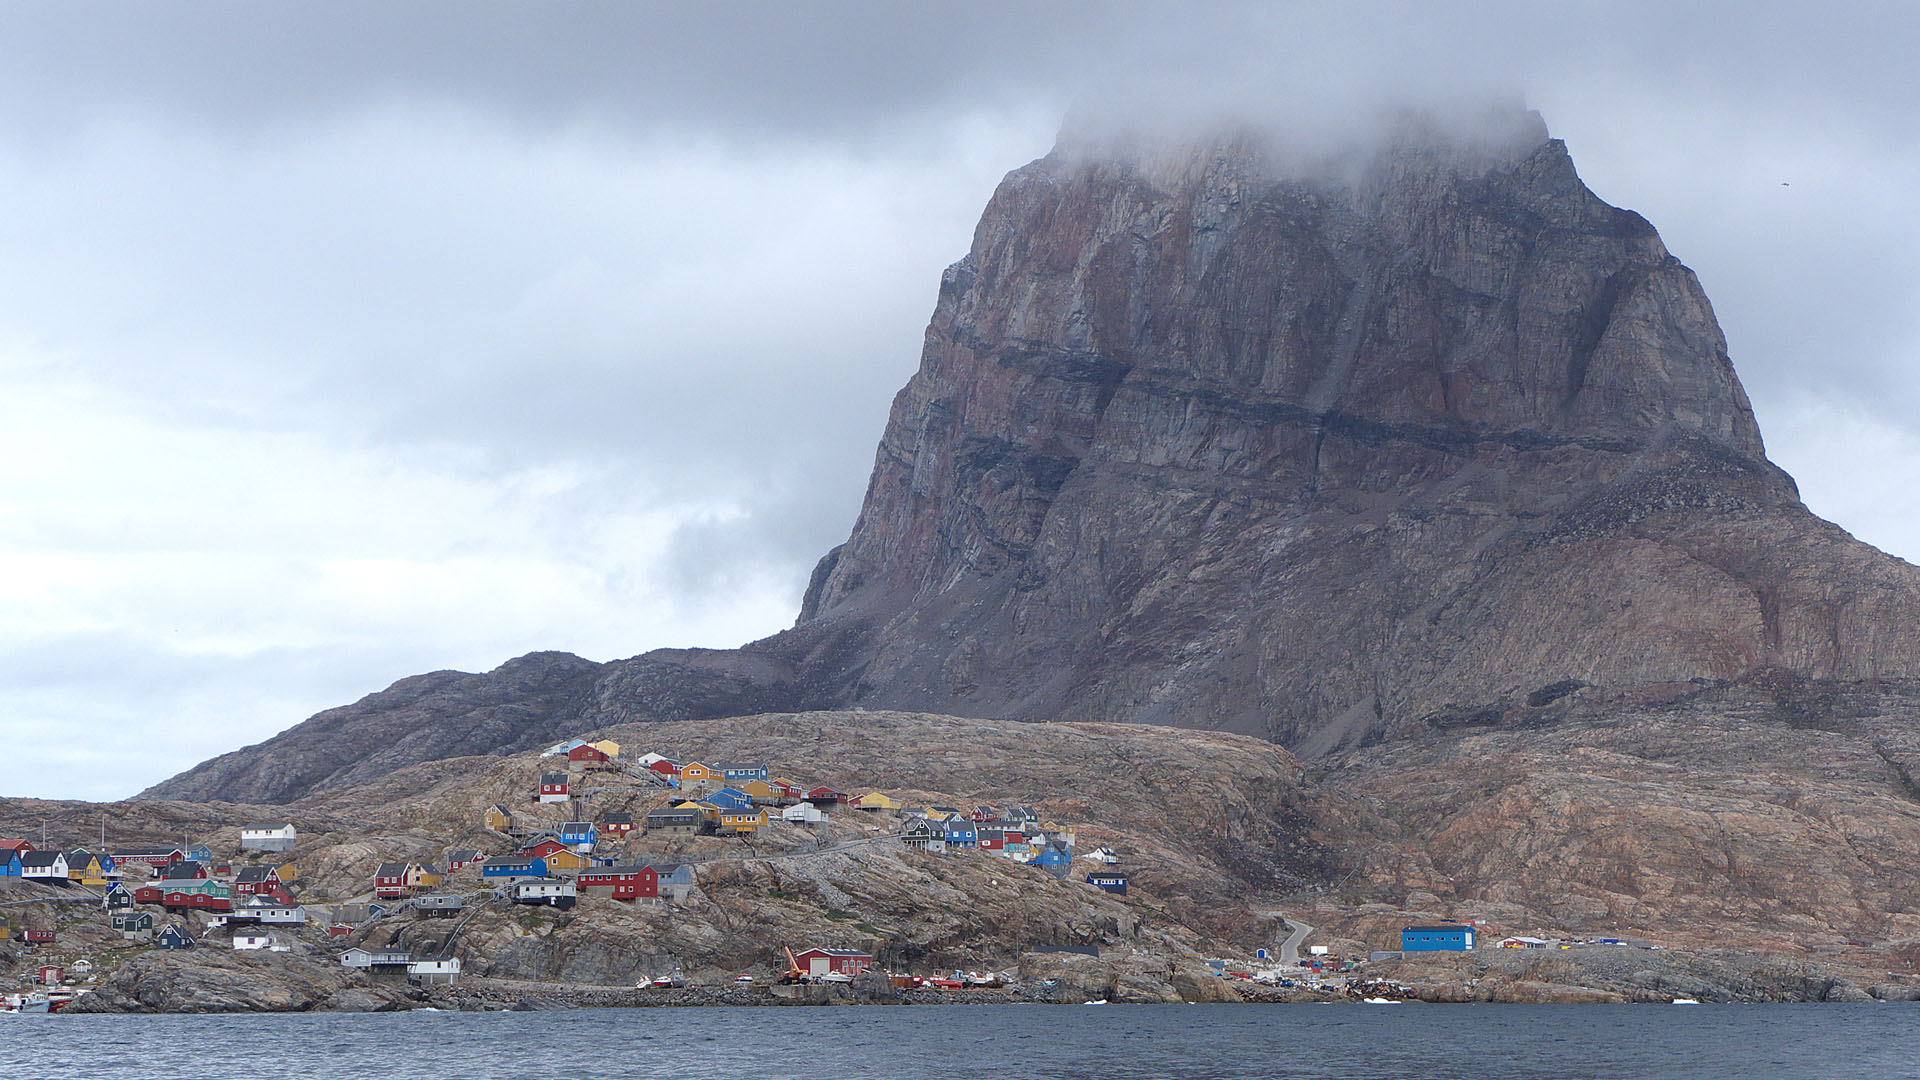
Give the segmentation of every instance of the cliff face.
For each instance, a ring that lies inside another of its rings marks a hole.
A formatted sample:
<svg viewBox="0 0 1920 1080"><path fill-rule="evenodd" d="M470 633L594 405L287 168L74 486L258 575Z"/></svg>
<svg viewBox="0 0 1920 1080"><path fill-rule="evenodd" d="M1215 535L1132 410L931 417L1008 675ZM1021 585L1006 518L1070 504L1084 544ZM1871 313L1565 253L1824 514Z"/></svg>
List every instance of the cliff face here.
<svg viewBox="0 0 1920 1080"><path fill-rule="evenodd" d="M1920 675L1920 573L1813 517L1771 462L1701 286L1643 219L1594 197L1535 115L1516 113L1467 137L1409 123L1365 150L1311 154L1248 135L1174 147L1076 141L1009 175L989 203L968 254L944 273L919 370L895 399L863 508L848 540L819 563L795 628L735 651L665 650L605 665L539 653L485 675L425 675L156 786L151 797L279 801L365 779L419 757L504 753L608 724L862 705L986 717L1147 722L1263 735L1307 757L1517 717L1580 686L1640 699L1675 686L1784 674L1844 682Z"/></svg>
<svg viewBox="0 0 1920 1080"><path fill-rule="evenodd" d="M1770 462L1705 294L1640 216L1604 204L1581 184L1565 150L1530 116L1463 143L1408 125L1380 152L1310 163L1242 137L1183 154L1061 150L1010 175L990 202L969 254L946 272L920 370L896 399L858 524L816 574L796 636L839 630L865 647L843 690L847 699L971 714L1140 720L1259 733L1311 754L1454 713L1498 710L1565 680L1614 687L1742 677L1768 667L1845 680L1917 670L1920 575L1811 516Z"/></svg>

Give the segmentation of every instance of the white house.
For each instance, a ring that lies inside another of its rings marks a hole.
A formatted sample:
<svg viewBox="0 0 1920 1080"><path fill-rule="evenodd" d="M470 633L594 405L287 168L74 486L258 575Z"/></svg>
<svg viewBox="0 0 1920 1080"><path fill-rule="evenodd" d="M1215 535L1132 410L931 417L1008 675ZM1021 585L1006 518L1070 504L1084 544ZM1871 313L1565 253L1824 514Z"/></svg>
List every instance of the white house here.
<svg viewBox="0 0 1920 1080"><path fill-rule="evenodd" d="M406 951L402 949L387 949L376 952L356 947L344 951L340 957L342 965L353 968L369 968L377 964L382 965L400 964L410 966L411 962Z"/></svg>
<svg viewBox="0 0 1920 1080"><path fill-rule="evenodd" d="M309 920L303 906L256 901L238 906L231 914L233 921L254 920L263 924L290 925L303 925Z"/></svg>
<svg viewBox="0 0 1920 1080"><path fill-rule="evenodd" d="M784 809L781 814L783 820L788 822L811 823L817 823L824 822L828 816L811 802L804 801Z"/></svg>
<svg viewBox="0 0 1920 1080"><path fill-rule="evenodd" d="M541 878L518 883L514 887L514 900L519 903L538 904L544 903L559 906L571 906L577 895L576 883L573 879Z"/></svg>
<svg viewBox="0 0 1920 1080"><path fill-rule="evenodd" d="M296 837L295 827L290 823L280 824L254 824L241 826L241 845L244 850L263 851L285 851L294 849Z"/></svg>
<svg viewBox="0 0 1920 1080"><path fill-rule="evenodd" d="M408 966L408 976L424 985L450 985L456 982L461 969L461 962L457 957L441 960L413 960Z"/></svg>
<svg viewBox="0 0 1920 1080"><path fill-rule="evenodd" d="M249 951L266 949L275 952L290 952L290 946L282 942L278 936L263 930L243 930L235 933L232 940L232 948L236 951Z"/></svg>
<svg viewBox="0 0 1920 1080"><path fill-rule="evenodd" d="M21 853L21 877L27 879L37 879L65 881L69 880L69 865L63 851L28 851Z"/></svg>

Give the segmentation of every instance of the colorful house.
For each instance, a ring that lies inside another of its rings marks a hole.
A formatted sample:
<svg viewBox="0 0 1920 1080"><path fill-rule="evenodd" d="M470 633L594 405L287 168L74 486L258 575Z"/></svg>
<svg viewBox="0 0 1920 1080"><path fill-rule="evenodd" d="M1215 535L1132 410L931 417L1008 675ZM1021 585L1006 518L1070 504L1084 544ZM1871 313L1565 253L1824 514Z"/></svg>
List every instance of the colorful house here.
<svg viewBox="0 0 1920 1080"><path fill-rule="evenodd" d="M780 790L769 781L757 780L748 780L737 785L739 790L746 795L757 805L772 805L778 803L782 797Z"/></svg>
<svg viewBox="0 0 1920 1080"><path fill-rule="evenodd" d="M591 856L579 853L571 849L564 848L543 857L551 874L560 871L576 871L597 865Z"/></svg>
<svg viewBox="0 0 1920 1080"><path fill-rule="evenodd" d="M595 745L582 743L568 751L567 756L570 765L577 766L586 769L594 769L610 767L613 761L612 757Z"/></svg>
<svg viewBox="0 0 1920 1080"><path fill-rule="evenodd" d="M130 911L115 913L110 919L110 926L126 940L146 940L152 937L155 923L154 916L149 912L135 912Z"/></svg>
<svg viewBox="0 0 1920 1080"><path fill-rule="evenodd" d="M670 759L653 755L654 760L646 762L645 768L671 783L676 783L681 775L681 766Z"/></svg>
<svg viewBox="0 0 1920 1080"><path fill-rule="evenodd" d="M433 868L424 864L408 863L405 883L410 895L416 895L421 891L439 887L445 878Z"/></svg>
<svg viewBox="0 0 1920 1080"><path fill-rule="evenodd" d="M548 866L543 858L522 855L489 858L482 865L483 878L509 883L517 880L531 878L543 878L548 876Z"/></svg>
<svg viewBox="0 0 1920 1080"><path fill-rule="evenodd" d="M563 803L569 801L569 778L567 773L546 773L541 777L538 801L542 803Z"/></svg>
<svg viewBox="0 0 1920 1080"><path fill-rule="evenodd" d="M449 872L458 872L471 865L476 865L484 861L487 857L487 853L476 849L462 849L451 852L448 857Z"/></svg>
<svg viewBox="0 0 1920 1080"><path fill-rule="evenodd" d="M1085 879L1087 883L1091 884L1107 892L1123 895L1127 895L1127 878L1125 874L1111 871L1097 871L1087 875Z"/></svg>
<svg viewBox="0 0 1920 1080"><path fill-rule="evenodd" d="M956 845L972 848L977 847L979 837L977 825L964 817L948 817L943 823L946 842L951 847Z"/></svg>
<svg viewBox="0 0 1920 1080"><path fill-rule="evenodd" d="M186 853L181 847L123 847L115 850L112 854L114 862L123 866L141 864L156 868L163 867L173 862L184 860Z"/></svg>
<svg viewBox="0 0 1920 1080"><path fill-rule="evenodd" d="M556 837L548 837L522 846L519 853L524 856L530 856L542 858L549 858L558 853L569 851L567 845Z"/></svg>
<svg viewBox="0 0 1920 1080"><path fill-rule="evenodd" d="M211 865L215 859L210 847L204 844L189 847L185 853L184 861L198 862L204 865Z"/></svg>
<svg viewBox="0 0 1920 1080"><path fill-rule="evenodd" d="M275 867L254 865L241 868L235 878L233 885L235 895L272 895L281 891L281 883L278 871Z"/></svg>
<svg viewBox="0 0 1920 1080"><path fill-rule="evenodd" d="M755 805L751 796L737 788L725 787L706 796L702 801L724 810L746 809Z"/></svg>
<svg viewBox="0 0 1920 1080"><path fill-rule="evenodd" d="M410 864L403 862L389 862L380 864L376 871L374 889L376 897L390 900L403 898L410 893L407 881Z"/></svg>
<svg viewBox="0 0 1920 1080"><path fill-rule="evenodd" d="M834 974L857 975L870 969L874 961L874 956L856 950L811 948L793 956L799 968L811 976Z"/></svg>
<svg viewBox="0 0 1920 1080"><path fill-rule="evenodd" d="M232 896L231 887L227 882L210 879L169 882L162 886L161 905L170 911L197 910L227 912L232 910Z"/></svg>
<svg viewBox="0 0 1920 1080"><path fill-rule="evenodd" d="M641 899L656 899L659 895L659 874L651 865L621 865L591 868L581 871L575 879L579 890L590 895L601 892L615 900L630 901Z"/></svg>
<svg viewBox="0 0 1920 1080"><path fill-rule="evenodd" d="M1402 952L1435 951L1471 951L1475 944L1475 934L1472 926L1450 925L1410 926L1403 928L1401 946Z"/></svg>
<svg viewBox="0 0 1920 1080"><path fill-rule="evenodd" d="M670 900L676 904L684 903L695 885L694 869L690 863L648 862L648 866L657 874L659 896Z"/></svg>
<svg viewBox="0 0 1920 1080"><path fill-rule="evenodd" d="M721 810L718 825L721 834L749 834L765 827L769 824L769 817L766 808Z"/></svg>
<svg viewBox="0 0 1920 1080"><path fill-rule="evenodd" d="M906 846L915 850L940 852L945 850L944 832L936 833L935 825L924 818L916 817L909 820L902 830L901 839Z"/></svg>
<svg viewBox="0 0 1920 1080"><path fill-rule="evenodd" d="M719 786L723 783L721 776L712 768L701 762L690 762L682 765L679 774L680 785L684 788L696 791L703 791L710 787Z"/></svg>
<svg viewBox="0 0 1920 1080"><path fill-rule="evenodd" d="M193 948L197 942L183 929L176 925L168 925L160 930L155 938L155 944L158 948L166 950L185 950Z"/></svg>
<svg viewBox="0 0 1920 1080"><path fill-rule="evenodd" d="M902 806L900 801L882 792L871 792L855 797L848 801L848 805L855 809L867 811L899 811Z"/></svg>
<svg viewBox="0 0 1920 1080"><path fill-rule="evenodd" d="M240 835L242 850L257 851L287 851L295 848L297 832L292 823L275 824L254 824L241 826Z"/></svg>
<svg viewBox="0 0 1920 1080"><path fill-rule="evenodd" d="M599 831L593 823L582 821L570 821L562 824L558 830L561 841L567 845L590 850L599 840Z"/></svg>
<svg viewBox="0 0 1920 1080"><path fill-rule="evenodd" d="M1050 843L1038 852L1033 860L1033 864L1059 878L1064 880L1071 868L1072 858L1070 851L1061 844Z"/></svg>
<svg viewBox="0 0 1920 1080"><path fill-rule="evenodd" d="M494 831L502 833L511 833L516 825L516 818L504 805L496 804L484 812L482 816L482 827Z"/></svg>
<svg viewBox="0 0 1920 1080"><path fill-rule="evenodd" d="M17 878L22 877L22 853L14 848L0 849L0 877Z"/></svg>
<svg viewBox="0 0 1920 1080"><path fill-rule="evenodd" d="M635 826L631 813L625 812L611 812L603 815L598 825L601 832L613 837L625 837L633 831Z"/></svg>
<svg viewBox="0 0 1920 1080"><path fill-rule="evenodd" d="M727 784L734 785L754 780L766 781L771 777L767 764L759 762L727 763L718 764L712 767Z"/></svg>

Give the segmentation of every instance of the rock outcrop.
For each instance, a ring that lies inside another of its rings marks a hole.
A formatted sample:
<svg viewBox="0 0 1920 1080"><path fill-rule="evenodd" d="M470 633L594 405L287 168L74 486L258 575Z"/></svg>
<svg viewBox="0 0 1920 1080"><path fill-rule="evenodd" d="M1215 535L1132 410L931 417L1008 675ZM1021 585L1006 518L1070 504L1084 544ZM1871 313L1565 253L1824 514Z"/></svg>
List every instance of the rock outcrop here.
<svg viewBox="0 0 1920 1080"><path fill-rule="evenodd" d="M1377 145L1311 152L1246 133L1171 147L1098 145L1074 138L1006 178L986 209L970 252L944 274L919 371L895 399L863 508L848 540L819 563L795 628L735 651L663 651L605 665L539 653L485 675L424 675L155 786L149 797L279 802L357 782L419 757L508 752L609 724L859 705L989 717L1146 722L1262 735L1312 760L1378 742L1503 722L1575 690L1643 697L1679 685L1787 677L1844 682L1920 676L1920 572L1810 515L1765 449L1704 292L1643 218L1594 197L1535 115L1514 112L1465 136L1407 120Z"/></svg>

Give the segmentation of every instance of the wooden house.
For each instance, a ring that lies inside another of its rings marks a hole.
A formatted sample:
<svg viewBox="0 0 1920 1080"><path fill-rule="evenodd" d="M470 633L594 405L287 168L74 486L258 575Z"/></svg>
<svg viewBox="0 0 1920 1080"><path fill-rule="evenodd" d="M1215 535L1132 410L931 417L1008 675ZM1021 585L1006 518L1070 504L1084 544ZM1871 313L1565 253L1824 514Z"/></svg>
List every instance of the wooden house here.
<svg viewBox="0 0 1920 1080"><path fill-rule="evenodd" d="M545 773L540 780L538 801L542 803L563 803L569 801L569 778L567 773Z"/></svg>
<svg viewBox="0 0 1920 1080"><path fill-rule="evenodd" d="M651 868L657 876L658 895L676 904L684 903L695 886L695 878L692 864L650 861L645 864Z"/></svg>
<svg viewBox="0 0 1920 1080"><path fill-rule="evenodd" d="M155 944L158 948L166 950L181 950L192 949L196 943L194 938L178 925L169 925L159 930L155 937Z"/></svg>
<svg viewBox="0 0 1920 1080"><path fill-rule="evenodd" d="M121 866L142 865L160 869L170 863L185 860L185 851L179 847L119 847L112 852L113 861Z"/></svg>
<svg viewBox="0 0 1920 1080"><path fill-rule="evenodd" d="M439 887L443 883L444 877L432 867L417 863L408 863L405 882L409 895L415 895L422 891Z"/></svg>
<svg viewBox="0 0 1920 1080"><path fill-rule="evenodd" d="M659 777L670 782L677 782L681 775L681 766L670 759L656 756L655 760L646 762L645 768Z"/></svg>
<svg viewBox="0 0 1920 1080"><path fill-rule="evenodd" d="M1037 852L1032 864L1063 880L1071 868L1072 856L1069 850L1063 845L1056 843L1051 843Z"/></svg>
<svg viewBox="0 0 1920 1080"><path fill-rule="evenodd" d="M867 811L899 811L903 805L900 801L882 792L870 792L848 800L848 805L855 809Z"/></svg>
<svg viewBox="0 0 1920 1080"><path fill-rule="evenodd" d="M873 955L855 950L812 948L796 954L793 958L801 970L812 976L831 974L857 975L870 969L875 961Z"/></svg>
<svg viewBox="0 0 1920 1080"><path fill-rule="evenodd" d="M407 882L409 864L404 862L388 862L380 864L376 871L374 886L375 896L381 899L394 900L407 896L410 892Z"/></svg>
<svg viewBox="0 0 1920 1080"><path fill-rule="evenodd" d="M747 809L755 805L753 798L743 791L732 787L726 787L708 794L702 801L724 810L740 810Z"/></svg>
<svg viewBox="0 0 1920 1080"><path fill-rule="evenodd" d="M210 879L170 882L161 887L160 904L169 911L194 910L221 912L229 912L232 908L232 896L231 887L227 882Z"/></svg>
<svg viewBox="0 0 1920 1080"><path fill-rule="evenodd" d="M127 911L114 914L110 920L110 926L125 939L136 941L150 940L153 936L155 921L151 912L139 912Z"/></svg>
<svg viewBox="0 0 1920 1080"><path fill-rule="evenodd" d="M240 835L241 849L252 851L291 851L296 845L297 831L292 823L276 824L254 824L241 826Z"/></svg>
<svg viewBox="0 0 1920 1080"><path fill-rule="evenodd" d="M430 917L449 918L460 916L464 909L464 899L458 894L431 894L418 896L413 899L414 909Z"/></svg>
<svg viewBox="0 0 1920 1080"><path fill-rule="evenodd" d="M38 880L46 882L66 882L70 880L69 869L65 852L32 850L20 853L21 877L26 880Z"/></svg>
<svg viewBox="0 0 1920 1080"><path fill-rule="evenodd" d="M547 865L550 874L562 871L576 871L596 865L592 857L564 847L559 850L543 857Z"/></svg>
<svg viewBox="0 0 1920 1080"><path fill-rule="evenodd" d="M978 825L962 815L945 819L942 823L949 848L959 846L971 849L978 846Z"/></svg>
<svg viewBox="0 0 1920 1080"><path fill-rule="evenodd" d="M719 774L712 768L701 762L690 762L682 765L679 774L680 785L683 789L697 792L704 791L712 787L722 786L723 782Z"/></svg>
<svg viewBox="0 0 1920 1080"><path fill-rule="evenodd" d="M519 853L524 856L531 856L543 858L550 858L557 853L569 851L568 846L558 838L550 836L522 846Z"/></svg>
<svg viewBox="0 0 1920 1080"><path fill-rule="evenodd" d="M803 786L788 778L780 778L776 777L769 782L776 791L783 804L788 804L799 801L805 798L805 790Z"/></svg>
<svg viewBox="0 0 1920 1080"><path fill-rule="evenodd" d="M717 828L722 835L750 834L766 827L769 823L768 811L763 807L721 810Z"/></svg>
<svg viewBox="0 0 1920 1080"><path fill-rule="evenodd" d="M212 865L214 857L209 845L199 844L186 849L184 861L198 862L204 865Z"/></svg>
<svg viewBox="0 0 1920 1080"><path fill-rule="evenodd" d="M567 756L570 766L586 769L595 769L611 767L613 759L595 745L584 743L568 751Z"/></svg>
<svg viewBox="0 0 1920 1080"><path fill-rule="evenodd" d="M22 853L14 848L0 849L0 878L18 878L22 876Z"/></svg>
<svg viewBox="0 0 1920 1080"><path fill-rule="evenodd" d="M58 937L57 932L53 930L30 929L23 931L22 938L25 943L32 945L55 944Z"/></svg>
<svg viewBox="0 0 1920 1080"><path fill-rule="evenodd" d="M597 844L599 837L599 830L592 822L580 821L570 821L562 824L558 830L560 839L563 843L578 849L590 850Z"/></svg>
<svg viewBox="0 0 1920 1080"><path fill-rule="evenodd" d="M921 816L908 819L901 832L901 840L908 847L916 850L927 851L937 847L944 852L944 832L936 835L933 824Z"/></svg>
<svg viewBox="0 0 1920 1080"><path fill-rule="evenodd" d="M599 823L599 831L615 838L622 838L630 834L634 829L634 821L631 813L625 812L604 813Z"/></svg>
<svg viewBox="0 0 1920 1080"><path fill-rule="evenodd" d="M810 801L803 801L793 805L785 807L781 814L783 820L789 822L813 824L825 821L827 816Z"/></svg>
<svg viewBox="0 0 1920 1080"><path fill-rule="evenodd" d="M483 828L502 833L511 833L515 827L516 821L515 817L504 805L496 804L483 812L481 822Z"/></svg>
<svg viewBox="0 0 1920 1080"><path fill-rule="evenodd" d="M456 957L440 959L424 959L411 961L407 968L409 981L422 985L452 985L456 983L461 970L461 961Z"/></svg>
<svg viewBox="0 0 1920 1080"><path fill-rule="evenodd" d="M705 821L704 816L697 810L675 808L650 810L645 817L645 824L648 835L692 835L702 831Z"/></svg>
<svg viewBox="0 0 1920 1080"><path fill-rule="evenodd" d="M469 866L479 864L487 858L487 853L476 849L462 849L451 852L448 856L449 872L459 872Z"/></svg>
<svg viewBox="0 0 1920 1080"><path fill-rule="evenodd" d="M536 856L521 855L489 858L482 865L482 877L501 883L510 883L529 878L543 878L548 876L548 866L544 859Z"/></svg>
<svg viewBox="0 0 1920 1080"><path fill-rule="evenodd" d="M781 799L781 792L771 782L760 780L749 780L738 785L738 790L744 794L756 805L776 805Z"/></svg>
<svg viewBox="0 0 1920 1080"><path fill-rule="evenodd" d="M233 881L234 891L237 895L273 894L279 892L281 883L277 867L254 865L242 867Z"/></svg>
<svg viewBox="0 0 1920 1080"><path fill-rule="evenodd" d="M764 762L736 762L716 764L712 767L726 784L735 786L753 780L770 780L770 770Z"/></svg>
<svg viewBox="0 0 1920 1080"><path fill-rule="evenodd" d="M572 879L547 878L517 882L512 888L512 901L517 904L542 905L565 909L574 907L577 897L577 886Z"/></svg>
<svg viewBox="0 0 1920 1080"><path fill-rule="evenodd" d="M1097 871L1086 875L1086 882L1107 892L1123 895L1127 895L1127 875L1114 871Z"/></svg>
<svg viewBox="0 0 1920 1080"><path fill-rule="evenodd" d="M579 891L588 895L603 894L615 900L630 901L641 899L653 899L658 897L658 873L653 867L645 865L619 865L583 869L575 879Z"/></svg>

